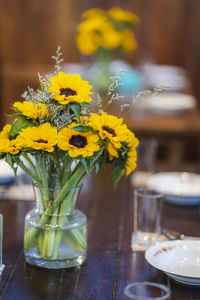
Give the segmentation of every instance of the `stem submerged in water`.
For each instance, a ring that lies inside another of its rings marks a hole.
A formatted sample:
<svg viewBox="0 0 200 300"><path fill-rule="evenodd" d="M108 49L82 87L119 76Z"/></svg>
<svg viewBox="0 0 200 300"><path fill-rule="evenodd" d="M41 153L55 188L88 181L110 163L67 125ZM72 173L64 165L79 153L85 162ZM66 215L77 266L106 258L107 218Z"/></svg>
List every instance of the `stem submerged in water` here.
<svg viewBox="0 0 200 300"><path fill-rule="evenodd" d="M59 248L63 239L64 232L63 227L67 228L67 224L70 227L73 220L73 213L74 202L78 192L79 188L71 188L71 186L75 187L80 185L85 177L85 171L83 167L79 166L74 172L70 178L65 184L63 188L56 191L56 195L55 199L48 199L48 207L44 209L47 205L45 200L47 196L53 194L47 191L49 189L37 188L44 191L39 193L40 199L40 206L42 201L43 202L43 211L40 216L40 219L37 223L38 230L36 227L30 227L25 234L24 241L24 248L26 253L32 246L35 239L37 246L37 250L41 257L47 259L58 259L59 253ZM79 229L72 228L71 230L68 230L69 239L71 248L77 248L86 249L86 242L85 238ZM66 232L65 234L65 241L66 239Z"/></svg>
<svg viewBox="0 0 200 300"><path fill-rule="evenodd" d="M69 160L64 157L63 156L61 172L55 175L51 173L56 170L53 167L52 172L46 172L45 169L47 162L44 157L36 157L37 171L41 183L40 187L34 187L40 191L37 192L39 204L39 220L30 223L27 219L28 227L27 225L24 241L24 249L27 253L33 245L37 250L38 255L43 259L48 260L60 260L61 246L65 245L68 249L68 254L66 254L66 259L71 259L72 253L75 251L85 251L87 246L86 237L86 232L84 228L86 219L85 221L84 217L81 224L73 223L77 216L74 216L74 210L75 200L79 188L87 175L93 168L96 160L100 157L103 151L99 151L91 160L86 173L85 167L79 162L72 171L67 170ZM49 184L53 187L57 186L58 188L48 188ZM50 181L55 179L55 182ZM57 163L59 163L59 158Z"/></svg>

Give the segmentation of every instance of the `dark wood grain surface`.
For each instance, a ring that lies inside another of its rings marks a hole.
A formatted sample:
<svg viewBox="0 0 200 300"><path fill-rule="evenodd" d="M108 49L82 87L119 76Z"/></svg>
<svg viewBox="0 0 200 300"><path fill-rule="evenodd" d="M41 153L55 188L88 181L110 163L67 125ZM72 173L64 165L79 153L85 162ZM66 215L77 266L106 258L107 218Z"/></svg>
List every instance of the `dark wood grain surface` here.
<svg viewBox="0 0 200 300"><path fill-rule="evenodd" d="M189 136L193 135L199 137L200 133L200 115L199 110L195 108L184 112L177 115L169 115L165 114L161 115L154 113L148 109L142 110L135 109L127 115L126 120L128 127L134 129L134 133L135 132L139 134L150 135L158 136L156 135L167 136L178 136L183 138L183 139Z"/></svg>
<svg viewBox="0 0 200 300"><path fill-rule="evenodd" d="M23 255L23 229L24 217L27 212L35 204L31 201L0 200L0 210L4 217L4 228L3 261L6 266L1 278L0 287L0 299L7 300L34 300L38 299L59 300L84 300L88 299L100 300L123 299L123 290L126 285L134 281L139 281L148 280L163 283L171 287L172 296L171 300L194 299L200 299L200 288L185 286L176 283L170 280L164 273L157 270L146 262L144 258L144 252L132 252L130 246L133 218L133 190L128 180L124 178L115 191L112 182L106 178L107 173L103 170L96 176L91 176L85 183L81 192L77 205L88 217L88 244L87 261L83 266L75 268L59 270L49 270L33 267L25 263ZM163 226L180 231L186 234L197 236L199 235L200 213L200 207L182 207L173 205L165 204L164 211Z"/></svg>

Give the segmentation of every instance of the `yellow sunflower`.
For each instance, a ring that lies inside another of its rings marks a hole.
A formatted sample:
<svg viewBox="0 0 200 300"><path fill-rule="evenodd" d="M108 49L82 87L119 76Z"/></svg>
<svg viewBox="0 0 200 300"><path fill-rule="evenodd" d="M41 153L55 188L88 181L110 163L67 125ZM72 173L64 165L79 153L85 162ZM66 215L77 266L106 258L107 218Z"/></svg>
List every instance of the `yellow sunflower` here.
<svg viewBox="0 0 200 300"><path fill-rule="evenodd" d="M99 47L99 43L98 39L97 39L95 34L86 34L81 32L77 37L77 43L78 49L79 49L81 53L83 53L87 55L93 54L97 49Z"/></svg>
<svg viewBox="0 0 200 300"><path fill-rule="evenodd" d="M42 103L35 104L27 101L22 101L24 102L15 102L13 105L13 107L20 111L22 114L23 115L29 118L33 119L37 119L39 115L44 118L44 117L48 115L48 111L46 105Z"/></svg>
<svg viewBox="0 0 200 300"><path fill-rule="evenodd" d="M132 132L128 129L127 128L127 133L126 137L124 141L128 146L130 150L127 153L127 157L128 157L127 161L127 165L131 164L132 161L131 156L133 156L133 153L136 147L138 146L139 142L138 140ZM108 151L109 158L111 161L114 157L116 158L120 157L119 156L118 150L113 144L109 143L106 146L107 151Z"/></svg>
<svg viewBox="0 0 200 300"><path fill-rule="evenodd" d="M85 19L98 16L100 15L101 16L106 14L104 10L98 8L95 8L87 10L82 14L82 18L86 18Z"/></svg>
<svg viewBox="0 0 200 300"><path fill-rule="evenodd" d="M126 11L123 10L117 7L114 7L109 10L109 16L114 20L120 22L126 22L130 23L135 24L139 22L139 18L134 14L130 12Z"/></svg>
<svg viewBox="0 0 200 300"><path fill-rule="evenodd" d="M132 172L134 171L137 166L136 161L137 163L137 155L136 148L139 144L139 142L138 140L133 133L129 130L129 132L127 136L127 141L126 141L130 149L127 154L126 169L126 174L128 175Z"/></svg>
<svg viewBox="0 0 200 300"><path fill-rule="evenodd" d="M129 52L134 51L137 47L137 42L135 38L133 33L129 30L125 30L120 34L122 34L121 41L121 46L124 51Z"/></svg>
<svg viewBox="0 0 200 300"><path fill-rule="evenodd" d="M98 14L82 22L79 26L78 30L77 43L79 50L83 53L87 54L91 54L95 52L100 46L106 49L114 49L120 46L121 40L121 35L107 19L104 15L98 15Z"/></svg>
<svg viewBox="0 0 200 300"><path fill-rule="evenodd" d="M51 86L50 84L49 89L49 90L55 100L64 105L69 103L72 102L82 103L83 102L90 102L92 99L88 96L93 93L89 90L93 87L92 86L88 84L88 82L81 79L80 75L70 75L63 72L59 72L58 76L54 76L50 77Z"/></svg>
<svg viewBox="0 0 200 300"><path fill-rule="evenodd" d="M83 156L84 157L92 156L95 152L100 150L100 147L98 143L99 139L99 135L89 132L85 133L81 133L76 131L72 129L74 127L78 125L74 123L73 123L68 127L66 127L60 130L58 134L58 147L63 150L68 151L68 155L71 157Z"/></svg>
<svg viewBox="0 0 200 300"><path fill-rule="evenodd" d="M49 123L45 123L37 127L29 127L23 130L22 131L17 138L17 144L19 147L23 147L30 148L37 150L41 150L49 152L53 152L54 151L54 147L57 143L57 131L56 127L52 127Z"/></svg>
<svg viewBox="0 0 200 300"><path fill-rule="evenodd" d="M134 146L135 148L139 145L139 141L135 136L133 132L128 129L127 136L125 141L128 145L130 148Z"/></svg>
<svg viewBox="0 0 200 300"><path fill-rule="evenodd" d="M121 142L125 141L127 137L128 131L126 124L122 124L123 120L121 117L120 119L115 116L111 115L107 115L106 113L102 111L101 115L94 113L91 114L90 122L90 126L91 126L96 130L98 131L101 138L103 139L107 139L114 147L119 148L121 147Z"/></svg>
<svg viewBox="0 0 200 300"><path fill-rule="evenodd" d="M10 130L12 125L10 124L6 124L3 128L1 132L0 133L0 138L7 138L8 136L8 134Z"/></svg>
<svg viewBox="0 0 200 300"><path fill-rule="evenodd" d="M136 169L137 165L136 163L137 159L137 153L135 147L132 147L128 153L127 154L126 170L126 174L128 175Z"/></svg>
<svg viewBox="0 0 200 300"><path fill-rule="evenodd" d="M121 45L121 33L116 30L115 29L113 26L110 26L107 30L102 32L102 39L101 44L100 46L104 47L106 49L110 50L115 49Z"/></svg>
<svg viewBox="0 0 200 300"><path fill-rule="evenodd" d="M17 140L15 139L10 139L8 135L8 134L10 130L12 125L10 124L6 124L3 129L0 133L0 153L4 153L17 154L19 151L19 147L17 147Z"/></svg>
<svg viewBox="0 0 200 300"><path fill-rule="evenodd" d="M117 149L113 144L109 143L107 143L106 146L107 152L108 150L109 160L113 160L114 156L116 158L120 157L119 156Z"/></svg>

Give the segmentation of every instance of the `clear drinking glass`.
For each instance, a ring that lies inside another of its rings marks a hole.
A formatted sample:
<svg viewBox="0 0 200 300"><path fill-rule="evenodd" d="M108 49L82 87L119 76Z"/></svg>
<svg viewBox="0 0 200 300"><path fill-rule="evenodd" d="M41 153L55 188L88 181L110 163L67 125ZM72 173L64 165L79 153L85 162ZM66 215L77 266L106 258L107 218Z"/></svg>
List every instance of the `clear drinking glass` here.
<svg viewBox="0 0 200 300"><path fill-rule="evenodd" d="M160 240L161 230L162 206L163 208L163 196L162 194L146 188L141 187L134 190L134 217L132 241L132 250L136 250L137 245L142 248L139 250L146 250L150 246L154 244Z"/></svg>
<svg viewBox="0 0 200 300"><path fill-rule="evenodd" d="M126 286L124 290L124 300L132 299L139 300L169 300L171 294L170 289L166 286L162 284L151 282L136 282Z"/></svg>

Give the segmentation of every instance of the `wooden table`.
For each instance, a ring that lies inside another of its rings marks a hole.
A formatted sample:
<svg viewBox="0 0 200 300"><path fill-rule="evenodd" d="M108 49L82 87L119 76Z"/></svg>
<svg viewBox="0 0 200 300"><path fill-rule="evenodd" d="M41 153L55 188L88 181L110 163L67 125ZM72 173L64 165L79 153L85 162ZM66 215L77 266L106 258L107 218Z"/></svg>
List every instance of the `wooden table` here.
<svg viewBox="0 0 200 300"><path fill-rule="evenodd" d="M176 168L183 165L186 159L193 160L193 157L199 158L200 148L200 111L196 108L177 115L162 115L156 114L147 109L141 110L136 109L129 113L126 117L125 121L128 127L133 130L133 131L139 139L144 138L156 138L158 142L158 153L161 159L165 156L165 165L173 166L174 172Z"/></svg>
<svg viewBox="0 0 200 300"><path fill-rule="evenodd" d="M90 177L85 183L79 198L78 207L85 212L88 218L88 245L87 262L82 267L59 270L49 270L33 267L25 263L23 256L23 229L24 217L26 213L34 204L32 201L0 200L0 210L4 217L4 234L3 261L6 266L3 272L0 284L0 299L7 300L34 300L38 299L59 300L73 299L78 300L100 300L123 299L123 290L126 285L134 281L141 281L148 280L163 283L171 287L172 296L171 299L200 299L200 288L185 286L180 285L172 281L162 272L157 270L146 262L144 258L144 252L132 252L130 246L133 218L133 190L128 180L122 180L116 190L114 190L111 181L106 181L106 174L103 170L96 176ZM165 227L179 231L189 235L199 235L200 219L200 207L183 207L165 204L163 222Z"/></svg>
<svg viewBox="0 0 200 300"><path fill-rule="evenodd" d="M139 134L148 135L160 135L174 136L187 137L192 135L195 136L200 136L200 113L198 108L189 110L177 115L175 114L168 115L156 114L149 110L145 109L144 110L140 109L136 109L132 108L134 109L127 115L125 120L129 128L131 128Z"/></svg>

